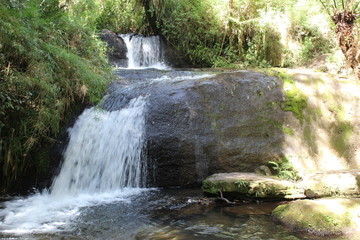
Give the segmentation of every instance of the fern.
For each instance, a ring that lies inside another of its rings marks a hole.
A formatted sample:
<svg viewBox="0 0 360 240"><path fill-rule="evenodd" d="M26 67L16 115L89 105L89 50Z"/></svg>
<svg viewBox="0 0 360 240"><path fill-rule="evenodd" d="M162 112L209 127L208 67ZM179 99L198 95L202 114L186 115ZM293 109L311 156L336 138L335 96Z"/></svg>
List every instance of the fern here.
<svg viewBox="0 0 360 240"><path fill-rule="evenodd" d="M293 166L286 157L282 157L278 162L273 161L269 161L268 164L272 166L270 167L276 172L276 176L282 179L291 180L298 180L299 178L297 171L293 168Z"/></svg>

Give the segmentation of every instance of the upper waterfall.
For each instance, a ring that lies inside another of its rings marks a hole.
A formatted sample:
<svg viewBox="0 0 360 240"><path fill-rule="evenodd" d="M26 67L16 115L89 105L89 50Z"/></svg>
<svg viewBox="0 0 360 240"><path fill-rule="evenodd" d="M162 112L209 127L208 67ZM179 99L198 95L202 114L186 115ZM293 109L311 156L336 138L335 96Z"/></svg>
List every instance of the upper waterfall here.
<svg viewBox="0 0 360 240"><path fill-rule="evenodd" d="M164 52L162 42L159 36L152 36L146 37L141 35L129 34L121 34L120 36L125 42L127 48L128 68L154 68L165 69L169 67L165 63L164 56Z"/></svg>

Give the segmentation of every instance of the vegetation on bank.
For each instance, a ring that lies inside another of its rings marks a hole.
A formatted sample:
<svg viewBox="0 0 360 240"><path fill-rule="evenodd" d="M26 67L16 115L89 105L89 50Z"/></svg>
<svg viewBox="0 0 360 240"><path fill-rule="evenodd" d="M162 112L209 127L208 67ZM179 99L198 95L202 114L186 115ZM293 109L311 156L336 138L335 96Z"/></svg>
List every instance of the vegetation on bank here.
<svg viewBox="0 0 360 240"><path fill-rule="evenodd" d="M336 44L333 23L318 0L287 0L283 1L273 0L268 1L260 0L225 0L221 1L203 0L119 0L109 1L87 0L85 1L73 1L73 7L78 8L89 4L98 5L98 8L91 9L87 8L87 15L92 17L91 21L96 23L99 29L108 28L113 31L121 33L134 32L142 34L160 34L175 48L186 55L193 65L206 67L265 67L272 66L285 67L298 66L312 61L315 57L321 54L329 53L331 57Z"/></svg>
<svg viewBox="0 0 360 240"><path fill-rule="evenodd" d="M97 38L94 27L83 25L71 17L57 0L39 1L41 0L15 1L0 0L0 134L0 186L2 190L13 188L22 183L22 176L27 175L35 179L37 175L47 171L48 157L48 152L60 127L69 111L77 102L95 102L99 100L111 75L104 52L104 46Z"/></svg>

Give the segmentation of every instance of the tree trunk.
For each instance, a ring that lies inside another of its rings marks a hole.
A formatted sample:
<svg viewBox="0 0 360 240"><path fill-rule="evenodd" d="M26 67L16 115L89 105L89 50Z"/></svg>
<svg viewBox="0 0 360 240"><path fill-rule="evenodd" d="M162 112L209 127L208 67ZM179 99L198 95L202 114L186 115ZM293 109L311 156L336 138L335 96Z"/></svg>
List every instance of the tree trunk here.
<svg viewBox="0 0 360 240"><path fill-rule="evenodd" d="M348 11L344 10L345 11L336 11L332 17L332 19L336 26L335 33L336 31L338 44L342 51L345 56L346 60L349 65L354 71L358 79L360 79L359 62L357 51L357 45L355 41L354 32L353 34L354 23L356 16L352 11Z"/></svg>
<svg viewBox="0 0 360 240"><path fill-rule="evenodd" d="M229 19L228 21L229 35L229 45L232 46L233 44L234 37L233 32L233 24L232 20ZM233 0L229 0L229 17L232 18L233 18Z"/></svg>
<svg viewBox="0 0 360 240"><path fill-rule="evenodd" d="M151 34L159 35L161 34L161 30L158 28L157 23L157 17L155 13L154 9L151 8L151 5L150 0L143 0L142 3L145 11L146 19L149 25L149 29Z"/></svg>

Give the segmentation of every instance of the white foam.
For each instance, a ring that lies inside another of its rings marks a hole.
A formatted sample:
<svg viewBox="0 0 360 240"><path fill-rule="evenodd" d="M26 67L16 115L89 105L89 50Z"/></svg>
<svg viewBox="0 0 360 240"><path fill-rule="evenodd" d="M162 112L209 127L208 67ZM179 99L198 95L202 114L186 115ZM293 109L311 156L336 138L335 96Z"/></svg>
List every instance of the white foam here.
<svg viewBox="0 0 360 240"><path fill-rule="evenodd" d="M0 218L4 218L0 223L0 231L4 233L22 235L20 234L33 233L47 233L72 230L74 220L81 214L81 208L101 204L118 201L130 201L130 197L134 195L139 194L150 189L132 188L126 188L112 192L106 192L99 194L88 194L84 193L76 196L59 198L47 192L39 193L26 198L10 201L5 203L5 209L0 211Z"/></svg>

